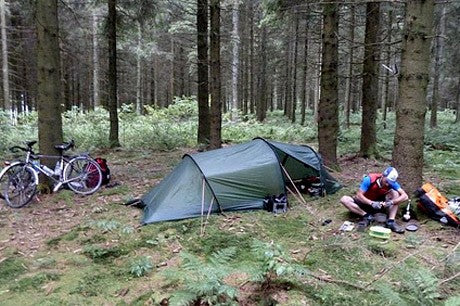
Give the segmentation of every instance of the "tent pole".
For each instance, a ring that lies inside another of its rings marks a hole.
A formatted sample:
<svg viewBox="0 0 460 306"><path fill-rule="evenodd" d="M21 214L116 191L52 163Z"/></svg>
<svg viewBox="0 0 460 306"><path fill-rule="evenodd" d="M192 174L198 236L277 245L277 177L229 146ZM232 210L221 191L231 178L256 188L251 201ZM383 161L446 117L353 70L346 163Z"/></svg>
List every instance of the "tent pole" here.
<svg viewBox="0 0 460 306"><path fill-rule="evenodd" d="M302 200L300 200L298 199L298 195L291 190L288 186L286 186L287 190L298 200L299 200L299 201L304 203L305 206L308 211L311 215L316 215L307 204L304 199L302 198L301 198ZM302 201L303 200L304 200L304 202Z"/></svg>
<svg viewBox="0 0 460 306"><path fill-rule="evenodd" d="M211 200L211 201L208 211L207 215L206 220L203 227L202 236L204 236L205 232L206 225L208 224L208 219L210 215L212 208L214 200L214 196Z"/></svg>
<svg viewBox="0 0 460 306"><path fill-rule="evenodd" d="M204 232L203 231L204 214L204 203L205 187L205 180L203 177L202 184L202 194L201 217L201 234L202 236Z"/></svg>
<svg viewBox="0 0 460 306"><path fill-rule="evenodd" d="M286 189L292 194L293 197L294 195L294 199L295 198L300 202L304 202L300 199L299 199L298 195L294 192L287 186L286 185Z"/></svg>
<svg viewBox="0 0 460 306"><path fill-rule="evenodd" d="M305 200L298 189L297 188L287 171L284 166L280 163L280 165L287 177L293 186L301 200L301 201L303 204L307 204Z"/></svg>

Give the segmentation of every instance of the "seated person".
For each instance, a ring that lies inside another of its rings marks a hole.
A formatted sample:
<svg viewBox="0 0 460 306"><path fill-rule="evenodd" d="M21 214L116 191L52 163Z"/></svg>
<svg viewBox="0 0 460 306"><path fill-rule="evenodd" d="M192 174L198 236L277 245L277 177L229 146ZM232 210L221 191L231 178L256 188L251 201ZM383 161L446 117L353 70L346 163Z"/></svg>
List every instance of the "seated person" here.
<svg viewBox="0 0 460 306"><path fill-rule="evenodd" d="M398 225L395 221L395 217L400 203L408 200L408 196L397 181L398 173L396 169L392 167L388 167L381 173L371 173L363 178L359 189L354 197L348 196L343 196L340 201L350 211L363 217L363 218L358 224L358 228L366 228L374 220L373 215L378 212L388 212L388 219L386 222L386 227L397 233L404 233L404 228Z"/></svg>

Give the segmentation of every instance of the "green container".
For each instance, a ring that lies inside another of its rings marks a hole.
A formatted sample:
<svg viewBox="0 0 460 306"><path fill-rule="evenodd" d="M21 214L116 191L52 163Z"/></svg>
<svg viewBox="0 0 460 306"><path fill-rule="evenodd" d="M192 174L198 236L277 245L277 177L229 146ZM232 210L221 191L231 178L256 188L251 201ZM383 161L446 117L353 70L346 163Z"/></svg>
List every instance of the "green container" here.
<svg viewBox="0 0 460 306"><path fill-rule="evenodd" d="M385 228L381 226L371 226L369 230L369 235L376 238L384 239L388 239L390 238L391 230L387 228Z"/></svg>

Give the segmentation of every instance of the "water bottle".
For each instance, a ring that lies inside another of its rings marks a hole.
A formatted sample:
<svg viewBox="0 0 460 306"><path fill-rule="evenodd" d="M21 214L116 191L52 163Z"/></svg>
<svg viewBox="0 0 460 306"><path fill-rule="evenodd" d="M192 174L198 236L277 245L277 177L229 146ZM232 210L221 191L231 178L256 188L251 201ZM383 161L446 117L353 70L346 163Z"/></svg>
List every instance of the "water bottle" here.
<svg viewBox="0 0 460 306"><path fill-rule="evenodd" d="M45 165L44 166L43 164L42 169L45 173L48 176L52 176L54 173L54 171Z"/></svg>
<svg viewBox="0 0 460 306"><path fill-rule="evenodd" d="M31 162L33 166L34 169L36 170L40 168L40 160L38 159L33 159Z"/></svg>
<svg viewBox="0 0 460 306"><path fill-rule="evenodd" d="M54 173L55 176L60 176L61 172L61 161L58 161L55 166Z"/></svg>

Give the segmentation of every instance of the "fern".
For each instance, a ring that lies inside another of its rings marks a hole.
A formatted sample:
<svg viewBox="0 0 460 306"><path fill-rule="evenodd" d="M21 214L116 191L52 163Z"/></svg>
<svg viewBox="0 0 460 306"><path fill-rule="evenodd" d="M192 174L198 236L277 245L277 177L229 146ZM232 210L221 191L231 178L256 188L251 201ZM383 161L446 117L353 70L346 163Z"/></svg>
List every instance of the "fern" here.
<svg viewBox="0 0 460 306"><path fill-rule="evenodd" d="M225 278L232 273L231 262L234 258L236 254L236 247L229 248L217 251L210 255L206 260L190 253L184 252L181 253L182 262L179 268L170 268L161 273L172 283L180 284L181 288L172 295L170 301L170 305L188 305L196 301L204 302L210 305L218 304L221 305L231 305L236 304L235 302L237 295L237 289L225 283Z"/></svg>
<svg viewBox="0 0 460 306"><path fill-rule="evenodd" d="M182 291L177 291L173 293L169 299L169 305L182 306L187 306L192 304L196 299L196 294L192 293L193 292L186 291L180 290Z"/></svg>
<svg viewBox="0 0 460 306"><path fill-rule="evenodd" d="M251 250L256 260L255 266L249 272L252 276L252 280L256 282L262 283L262 287L269 287L272 282L277 278L282 277L295 276L300 277L306 275L309 271L301 265L295 263L293 259L286 252L282 246L274 243L266 243L258 240L254 240Z"/></svg>
<svg viewBox="0 0 460 306"><path fill-rule="evenodd" d="M408 304L401 298L401 297L398 292L397 292L391 288L392 287L387 284L381 283L376 286L379 293L379 294L382 298L381 302L378 304L383 306L386 305L391 305L404 306Z"/></svg>
<svg viewBox="0 0 460 306"><path fill-rule="evenodd" d="M137 277L140 277L145 275L151 271L153 267L150 256L146 257L145 256L139 258L131 263L130 269L130 273Z"/></svg>
<svg viewBox="0 0 460 306"><path fill-rule="evenodd" d="M437 299L441 296L438 292L438 280L429 270L423 269L415 271L411 271L410 275L411 277L406 280L405 284L405 288L408 293L408 299L416 304L423 305L434 305L438 303Z"/></svg>
<svg viewBox="0 0 460 306"><path fill-rule="evenodd" d="M449 298L445 303L444 306L456 306L460 305L460 295L456 296L454 296Z"/></svg>

